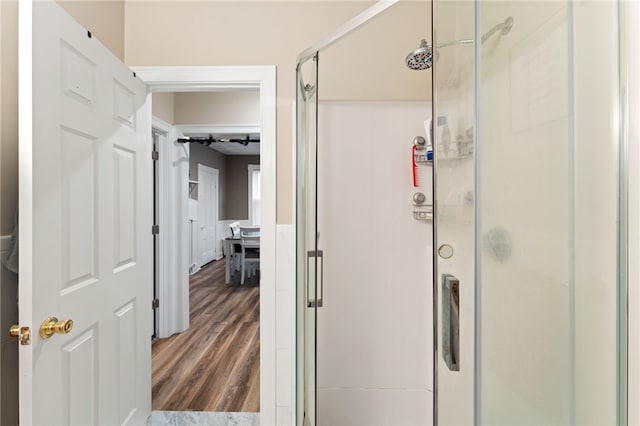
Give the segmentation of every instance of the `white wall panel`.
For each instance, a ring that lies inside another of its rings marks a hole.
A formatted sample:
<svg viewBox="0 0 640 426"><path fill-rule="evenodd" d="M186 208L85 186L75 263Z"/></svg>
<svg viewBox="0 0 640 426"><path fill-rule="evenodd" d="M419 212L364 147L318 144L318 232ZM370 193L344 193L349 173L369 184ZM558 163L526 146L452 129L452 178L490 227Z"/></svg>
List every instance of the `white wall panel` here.
<svg viewBox="0 0 640 426"><path fill-rule="evenodd" d="M62 85L62 91L68 96L85 105L90 107L94 105L96 94L96 64L66 42L61 39Z"/></svg>
<svg viewBox="0 0 640 426"><path fill-rule="evenodd" d="M136 129L136 106L134 93L117 80L114 81L114 116L118 121L134 130Z"/></svg>
<svg viewBox="0 0 640 426"><path fill-rule="evenodd" d="M97 400L99 385L97 375L98 369L97 348L97 340L99 336L96 328L90 328L79 335L61 348L62 354L62 381L63 387L67 392L61 391L64 424L75 425L81 425L98 424Z"/></svg>
<svg viewBox="0 0 640 426"><path fill-rule="evenodd" d="M135 408L135 369L136 365L135 353L132 349L136 343L136 308L135 300L132 300L119 309L115 313L115 318L117 325L116 333L117 339L117 353L119 365L119 399L118 410L120 423L123 424Z"/></svg>
<svg viewBox="0 0 640 426"><path fill-rule="evenodd" d="M276 230L276 333L276 417L277 425L293 425L295 401L295 379L296 375L295 364L295 263L294 255L295 251L295 229L293 225L277 225Z"/></svg>
<svg viewBox="0 0 640 426"><path fill-rule="evenodd" d="M62 284L67 291L73 291L69 287L86 285L96 280L96 246L97 242L96 217L96 201L98 192L97 183L97 171L95 159L96 138L69 128L62 128L60 140L62 147L62 164L61 171L63 180L62 191L62 208L65 219L63 226L63 279Z"/></svg>
<svg viewBox="0 0 640 426"><path fill-rule="evenodd" d="M318 390L318 407L331 407L331 409L322 410L322 418L318 420L320 425L360 426L382 425L407 426L432 425L432 392L425 390L378 389L329 389L323 388Z"/></svg>
<svg viewBox="0 0 640 426"><path fill-rule="evenodd" d="M425 193L430 201L431 166L419 166L419 189L412 186L411 146L414 136L425 136L424 121L430 117L430 104L426 102L327 102L319 105L318 221L319 249L324 250L324 305L318 309L318 347L317 351L318 417L319 424L397 425L402 424L427 424L431 421L432 359L432 223L414 220L411 197L418 191Z"/></svg>
<svg viewBox="0 0 640 426"><path fill-rule="evenodd" d="M115 232L116 244L116 261L115 270L119 271L135 263L135 239L136 231L135 227L136 219L136 196L135 192L136 164L135 153L125 148L114 146L115 160L115 175L116 204L115 208L116 228Z"/></svg>

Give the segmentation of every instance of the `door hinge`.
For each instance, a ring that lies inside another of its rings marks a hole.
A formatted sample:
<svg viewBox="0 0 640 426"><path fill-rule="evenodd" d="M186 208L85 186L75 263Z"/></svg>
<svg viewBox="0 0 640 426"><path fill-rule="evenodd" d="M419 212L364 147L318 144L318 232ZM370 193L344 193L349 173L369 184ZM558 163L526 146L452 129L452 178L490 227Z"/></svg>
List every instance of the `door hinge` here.
<svg viewBox="0 0 640 426"><path fill-rule="evenodd" d="M152 151L152 160L157 161L159 160L159 152L157 151Z"/></svg>
<svg viewBox="0 0 640 426"><path fill-rule="evenodd" d="M159 225L153 225L152 228L152 234L154 235L158 235L159 233Z"/></svg>
<svg viewBox="0 0 640 426"><path fill-rule="evenodd" d="M154 299L152 302L152 309L154 309L154 310L159 308L159 299Z"/></svg>

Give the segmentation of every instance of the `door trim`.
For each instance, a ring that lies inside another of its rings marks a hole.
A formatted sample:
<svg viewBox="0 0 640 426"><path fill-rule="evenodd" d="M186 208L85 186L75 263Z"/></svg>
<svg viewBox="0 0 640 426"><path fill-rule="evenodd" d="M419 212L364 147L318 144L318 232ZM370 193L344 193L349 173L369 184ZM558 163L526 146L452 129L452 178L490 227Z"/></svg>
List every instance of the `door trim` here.
<svg viewBox="0 0 640 426"><path fill-rule="evenodd" d="M248 211L248 218L250 226L256 226L255 223L254 216L253 218L252 197L253 192L252 175L253 171L260 171L260 164L247 164L248 180L248 205L247 203Z"/></svg>
<svg viewBox="0 0 640 426"><path fill-rule="evenodd" d="M250 125L229 125L207 124L176 124L175 127L177 134L200 133L260 133L260 124Z"/></svg>
<svg viewBox="0 0 640 426"><path fill-rule="evenodd" d="M264 66L179 67L132 67L142 80L146 82L151 92L213 91L245 88L260 89L261 174L262 208L261 215L261 243L264 248L261 253L260 330L260 390L261 424L268 425L276 424L276 237L276 67L272 65ZM182 245L187 249L188 241L185 220ZM185 199L185 212L187 207Z"/></svg>
<svg viewBox="0 0 640 426"><path fill-rule="evenodd" d="M175 333L185 331L189 326L189 305L188 301L189 287L189 277L182 272L186 269L187 258L180 241L182 229L180 225L187 220L187 210L183 210L179 201L186 197L187 190L178 184L184 179L188 179L188 164L174 166L173 144L168 142L175 139L175 131L172 125L154 116L152 122L152 128L162 136L158 148L159 157L158 162L158 177L160 190L158 196L158 223L160 230L158 237L159 246L158 251L158 278L159 320L157 334L159 338L166 338Z"/></svg>

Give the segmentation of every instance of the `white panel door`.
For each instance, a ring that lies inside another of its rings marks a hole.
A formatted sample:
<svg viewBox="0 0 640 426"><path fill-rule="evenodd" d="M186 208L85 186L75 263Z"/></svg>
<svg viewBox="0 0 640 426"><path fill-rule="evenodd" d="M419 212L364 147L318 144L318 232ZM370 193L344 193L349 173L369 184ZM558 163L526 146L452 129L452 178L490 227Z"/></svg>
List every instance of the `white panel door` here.
<svg viewBox="0 0 640 426"><path fill-rule="evenodd" d="M218 216L218 170L198 163L198 222L200 229L199 243L200 259L200 266L217 259L217 255L216 232Z"/></svg>
<svg viewBox="0 0 640 426"><path fill-rule="evenodd" d="M31 345L20 345L20 423L65 425L144 424L151 408L150 381L150 299L148 290L152 277L150 113L145 84L53 1L20 1L20 268L19 311L20 326L32 328ZM70 333L45 339L37 335L40 324L49 316L74 320L74 326Z"/></svg>

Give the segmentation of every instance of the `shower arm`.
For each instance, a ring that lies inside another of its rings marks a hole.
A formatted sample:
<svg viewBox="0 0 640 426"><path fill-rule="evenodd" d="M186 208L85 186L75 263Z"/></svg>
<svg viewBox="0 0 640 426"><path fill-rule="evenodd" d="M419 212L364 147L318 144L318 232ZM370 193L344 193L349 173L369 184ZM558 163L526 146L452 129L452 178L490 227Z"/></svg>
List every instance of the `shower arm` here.
<svg viewBox="0 0 640 426"><path fill-rule="evenodd" d="M481 43L485 43L490 37L498 31L501 31L503 35L507 34L511 29L513 25L513 18L510 16L505 19L505 21L495 25L481 37ZM437 48L442 48L462 44L470 44L474 42L474 39L461 39L436 45Z"/></svg>
<svg viewBox="0 0 640 426"><path fill-rule="evenodd" d="M472 39L460 39L462 40L457 40L436 45L437 48L441 48L462 44L470 44L474 42L474 40Z"/></svg>

